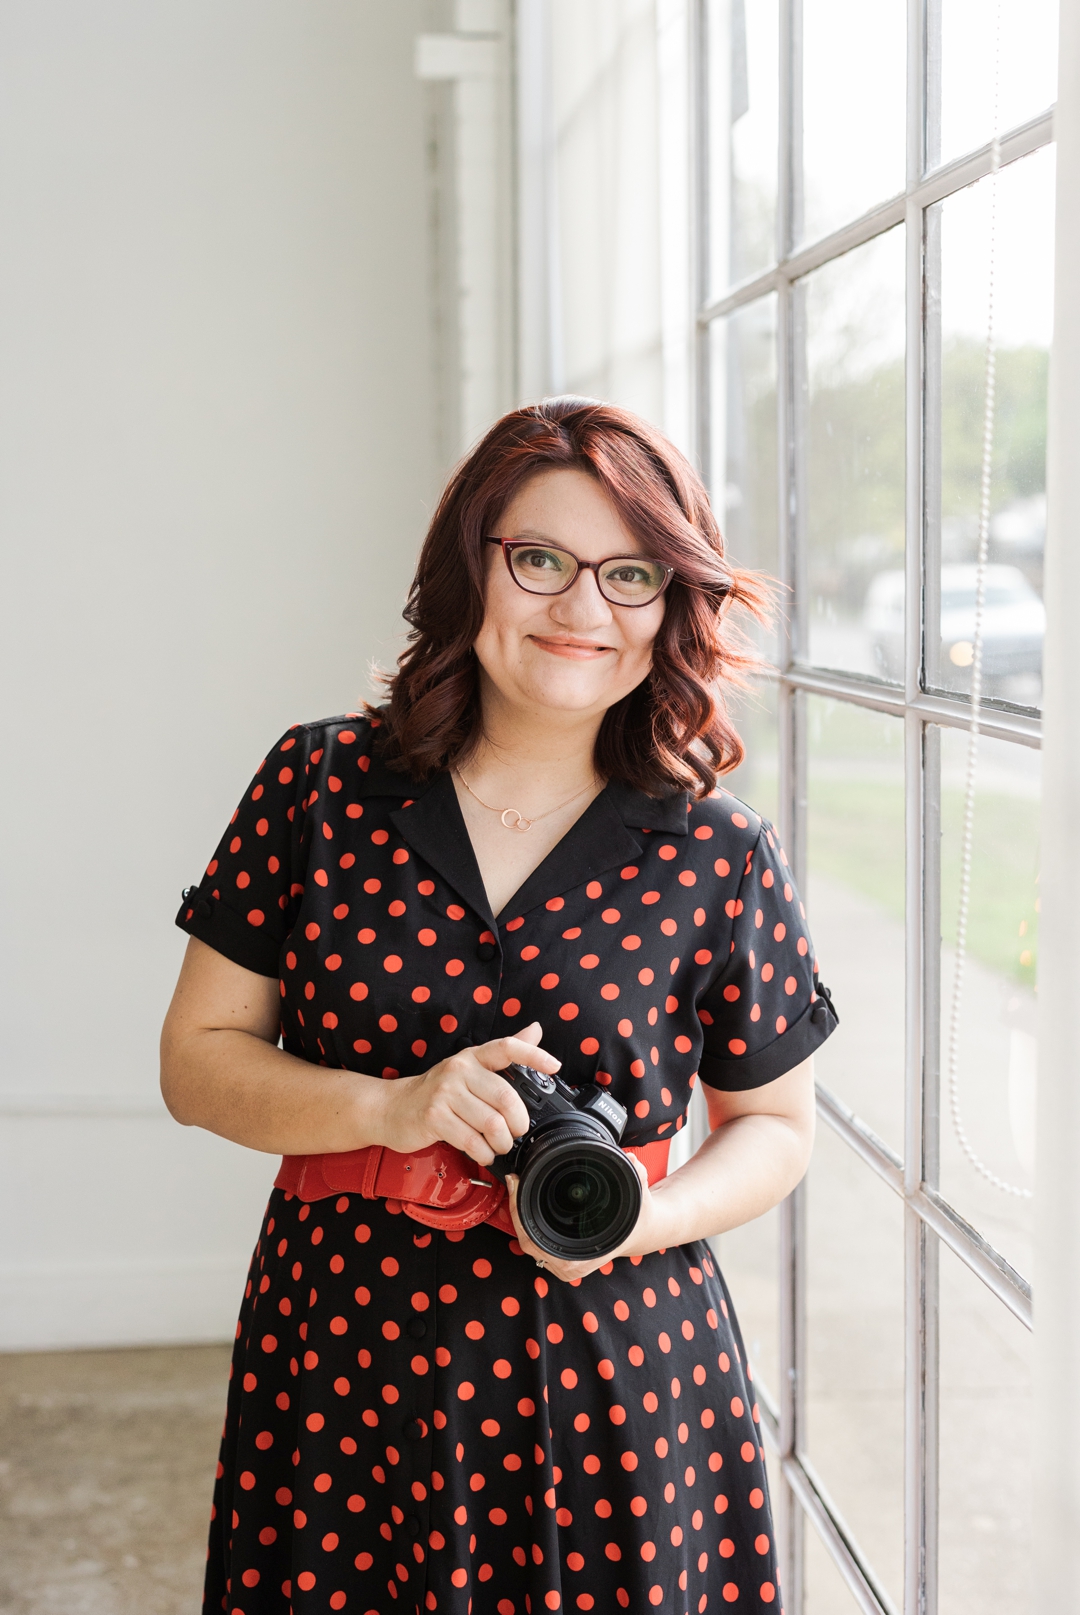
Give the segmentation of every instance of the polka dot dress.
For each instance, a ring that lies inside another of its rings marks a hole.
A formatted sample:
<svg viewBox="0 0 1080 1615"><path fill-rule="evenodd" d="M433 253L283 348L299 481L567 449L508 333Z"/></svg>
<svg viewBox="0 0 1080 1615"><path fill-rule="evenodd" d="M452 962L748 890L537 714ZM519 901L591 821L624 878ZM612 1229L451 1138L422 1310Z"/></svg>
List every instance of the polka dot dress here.
<svg viewBox="0 0 1080 1615"><path fill-rule="evenodd" d="M343 1194L308 1203L275 1188L256 1249L240 1316L214 1502L204 1609L242 1615L421 1615L538 1615L542 1611L781 1609L755 1390L730 1299L705 1242L612 1262L572 1286L548 1278L503 1232L486 1223L461 1234L422 1227L393 1202ZM290 729L262 764L198 886L187 893L177 923L243 967L280 980L283 1046L314 1067L353 1068L393 1079L536 1019L569 1080L605 1083L630 1112L624 1144L663 1139L681 1128L694 1082L741 1090L768 1082L802 1061L835 1027L786 862L771 827L725 791L697 804L682 793L661 801L610 783L495 920L492 916L448 773L421 785L381 763L375 722L354 715Z"/></svg>

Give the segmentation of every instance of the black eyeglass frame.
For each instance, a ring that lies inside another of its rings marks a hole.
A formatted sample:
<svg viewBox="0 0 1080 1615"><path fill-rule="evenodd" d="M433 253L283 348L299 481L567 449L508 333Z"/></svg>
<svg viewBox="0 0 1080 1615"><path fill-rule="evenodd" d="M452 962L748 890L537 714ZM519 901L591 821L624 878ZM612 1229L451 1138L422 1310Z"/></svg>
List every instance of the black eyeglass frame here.
<svg viewBox="0 0 1080 1615"><path fill-rule="evenodd" d="M525 592L553 598L566 592L573 586L582 569L594 572L599 593L608 603L628 609L639 609L652 604L663 595L675 573L676 568L646 556L617 554L592 562L582 560L563 545L528 539L511 539L488 535L483 542L500 546L508 571L515 584ZM600 575L600 568L619 560L636 561L647 561L652 565L662 567L666 575L657 591L645 601L633 602L612 599L605 591ZM516 549L553 549L569 556L575 563L578 569L570 580L559 590L531 589L520 580L513 567L512 556Z"/></svg>

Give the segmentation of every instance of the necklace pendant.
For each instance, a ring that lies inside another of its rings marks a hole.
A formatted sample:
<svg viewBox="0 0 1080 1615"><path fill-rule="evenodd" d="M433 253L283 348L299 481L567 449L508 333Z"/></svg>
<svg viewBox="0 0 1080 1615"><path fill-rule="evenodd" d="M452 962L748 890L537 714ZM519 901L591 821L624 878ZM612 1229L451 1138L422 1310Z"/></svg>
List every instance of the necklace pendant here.
<svg viewBox="0 0 1080 1615"><path fill-rule="evenodd" d="M528 831L532 826L532 821L525 818L515 808L507 808L501 812L500 817L502 824L507 828L521 832Z"/></svg>

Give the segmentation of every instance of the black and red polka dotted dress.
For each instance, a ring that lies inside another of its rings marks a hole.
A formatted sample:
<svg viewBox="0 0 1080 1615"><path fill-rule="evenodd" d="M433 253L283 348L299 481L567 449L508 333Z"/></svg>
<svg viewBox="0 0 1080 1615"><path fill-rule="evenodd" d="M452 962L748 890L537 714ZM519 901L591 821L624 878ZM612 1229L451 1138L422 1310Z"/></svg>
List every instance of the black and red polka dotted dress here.
<svg viewBox="0 0 1080 1615"><path fill-rule="evenodd" d="M731 1301L705 1242L612 1262L573 1286L545 1276L508 1235L486 1222L463 1233L427 1229L388 1201L341 1193L309 1203L275 1188L269 1201L239 1319L211 1530L205 1609L241 1615L427 1615L539 1615L543 1611L780 1611L781 1600L754 1388ZM354 1068L393 1079L536 1019L568 1079L606 1083L630 1113L624 1144L661 1140L681 1128L695 1080L730 1090L760 1086L801 1062L834 1028L789 870L772 828L729 794L658 801L613 782L601 793L495 920L447 772L422 786L381 763L371 721L352 715L290 729L260 766L201 881L186 897L177 923L243 967L280 980L283 1046L313 1067Z"/></svg>

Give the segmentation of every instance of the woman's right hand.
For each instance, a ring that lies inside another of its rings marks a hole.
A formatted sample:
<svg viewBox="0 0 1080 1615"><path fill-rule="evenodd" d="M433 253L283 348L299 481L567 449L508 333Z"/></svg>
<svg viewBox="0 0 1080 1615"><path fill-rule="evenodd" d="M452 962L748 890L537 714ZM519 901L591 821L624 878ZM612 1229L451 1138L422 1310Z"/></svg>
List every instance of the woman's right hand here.
<svg viewBox="0 0 1080 1615"><path fill-rule="evenodd" d="M457 1052L420 1075L385 1082L380 1143L400 1153L412 1153L444 1140L485 1167L512 1147L513 1140L528 1131L529 1117L525 1104L510 1084L497 1073L512 1063L522 1063L549 1075L559 1071L561 1062L537 1045L543 1029L535 1022L523 1028L517 1036L501 1038Z"/></svg>

